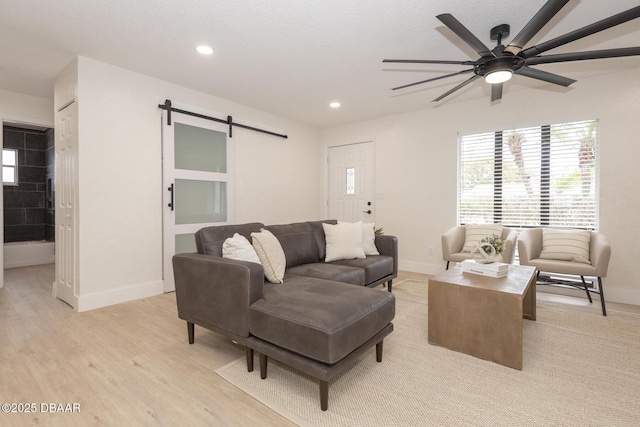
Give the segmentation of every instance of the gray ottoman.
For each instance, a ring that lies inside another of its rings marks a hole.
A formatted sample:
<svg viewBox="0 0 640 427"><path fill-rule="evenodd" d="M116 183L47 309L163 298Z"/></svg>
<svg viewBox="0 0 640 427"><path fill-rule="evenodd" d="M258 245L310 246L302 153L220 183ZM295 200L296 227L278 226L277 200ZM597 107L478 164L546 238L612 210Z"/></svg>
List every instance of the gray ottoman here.
<svg viewBox="0 0 640 427"><path fill-rule="evenodd" d="M382 358L382 345L384 337L393 330L392 320L395 314L395 297L391 293L354 285L349 285L316 278L297 276L288 276L284 284L265 284L263 298L250 306L249 315L249 329L252 336L247 341L246 347L260 353L261 378L266 378L267 356L319 379L322 411L328 407L328 381L345 367L352 360L376 345L376 356L379 363ZM253 370L253 351L247 351L248 370Z"/></svg>

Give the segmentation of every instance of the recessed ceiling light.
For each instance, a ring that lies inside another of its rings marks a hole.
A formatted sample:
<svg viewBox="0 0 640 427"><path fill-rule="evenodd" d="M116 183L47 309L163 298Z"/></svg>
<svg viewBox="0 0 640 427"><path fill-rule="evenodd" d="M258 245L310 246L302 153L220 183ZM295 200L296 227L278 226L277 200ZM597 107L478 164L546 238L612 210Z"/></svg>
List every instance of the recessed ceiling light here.
<svg viewBox="0 0 640 427"><path fill-rule="evenodd" d="M208 55L212 54L214 50L211 47L203 45L201 45L196 48L196 50L200 53L206 55Z"/></svg>
<svg viewBox="0 0 640 427"><path fill-rule="evenodd" d="M328 105L332 108L337 108L341 106L340 102L332 102Z"/></svg>

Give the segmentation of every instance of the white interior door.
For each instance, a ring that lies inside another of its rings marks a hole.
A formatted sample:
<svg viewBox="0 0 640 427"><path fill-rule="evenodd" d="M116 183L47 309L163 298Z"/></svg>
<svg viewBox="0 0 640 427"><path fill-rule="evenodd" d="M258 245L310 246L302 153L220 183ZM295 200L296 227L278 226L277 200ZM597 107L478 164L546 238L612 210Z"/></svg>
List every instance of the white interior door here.
<svg viewBox="0 0 640 427"><path fill-rule="evenodd" d="M375 222L374 188L374 146L373 142L360 143L333 147L329 147L329 218L350 222L355 222L361 220L365 222Z"/></svg>
<svg viewBox="0 0 640 427"><path fill-rule="evenodd" d="M76 285L76 229L75 225L76 217L76 178L77 174L76 157L78 142L77 127L77 103L73 102L56 113L55 141L56 181L56 212L55 217L56 229L55 244L56 270L55 295L73 307L77 308Z"/></svg>
<svg viewBox="0 0 640 427"><path fill-rule="evenodd" d="M233 141L227 134L228 126L213 121L174 112L171 113L172 123L167 125L166 110L163 115L163 217L164 227L163 247L164 291L169 292L175 290L172 263L173 254L179 253L196 252L194 233L205 226L229 224L234 222L234 180Z"/></svg>

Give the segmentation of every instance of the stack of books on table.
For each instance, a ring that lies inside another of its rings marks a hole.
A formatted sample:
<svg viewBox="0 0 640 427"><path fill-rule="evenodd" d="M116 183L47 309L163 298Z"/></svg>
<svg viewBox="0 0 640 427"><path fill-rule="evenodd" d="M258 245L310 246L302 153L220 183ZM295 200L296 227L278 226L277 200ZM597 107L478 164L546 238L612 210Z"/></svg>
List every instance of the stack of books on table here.
<svg viewBox="0 0 640 427"><path fill-rule="evenodd" d="M497 278L503 277L508 274L509 264L496 262L486 264L480 263L474 260L466 260L461 263L463 271L466 272L484 276L487 276Z"/></svg>

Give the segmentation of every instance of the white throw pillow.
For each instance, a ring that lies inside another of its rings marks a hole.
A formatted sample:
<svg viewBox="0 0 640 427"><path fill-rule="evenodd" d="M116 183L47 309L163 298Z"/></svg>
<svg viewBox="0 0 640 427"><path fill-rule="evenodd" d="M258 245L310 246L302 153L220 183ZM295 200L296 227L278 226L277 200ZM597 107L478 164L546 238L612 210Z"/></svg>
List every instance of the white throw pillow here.
<svg viewBox="0 0 640 427"><path fill-rule="evenodd" d="M225 240L222 249L222 254L223 258L253 262L260 264L260 261L255 250L247 238L237 233L235 233L232 237Z"/></svg>
<svg viewBox="0 0 640 427"><path fill-rule="evenodd" d="M376 225L372 222L366 222L362 224L362 245L364 249L364 255L381 255L376 246Z"/></svg>
<svg viewBox="0 0 640 427"><path fill-rule="evenodd" d="M543 229L543 233L542 250L540 256L541 259L546 259L571 261L590 264L590 250L589 252L591 232L584 230L567 230Z"/></svg>
<svg viewBox="0 0 640 427"><path fill-rule="evenodd" d="M496 234L501 237L502 231L503 226L499 224L470 224L465 226L465 242L463 247L462 252L471 252L474 248L476 244L480 242L484 238Z"/></svg>
<svg viewBox="0 0 640 427"><path fill-rule="evenodd" d="M363 226L363 246L365 255L380 255L375 244L375 223L363 223L362 228Z"/></svg>
<svg viewBox="0 0 640 427"><path fill-rule="evenodd" d="M375 244L375 223L362 223L363 237L363 247L365 255L380 255ZM338 221L338 224L351 224L343 221Z"/></svg>
<svg viewBox="0 0 640 427"><path fill-rule="evenodd" d="M268 230L262 229L259 233L255 232L251 234L254 248L263 267L265 276L269 282L276 283L283 283L284 273L286 266L286 260L284 252L280 243L276 237Z"/></svg>
<svg viewBox="0 0 640 427"><path fill-rule="evenodd" d="M346 259L366 258L363 245L363 229L362 222L354 223L322 224L325 233L326 243L326 251L325 262Z"/></svg>

